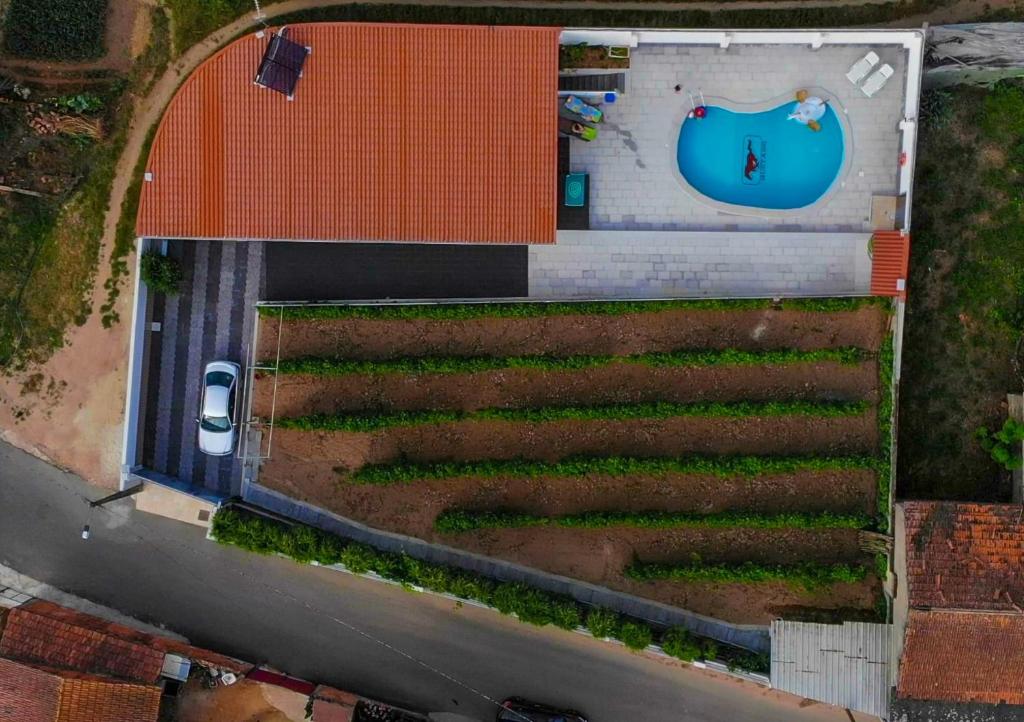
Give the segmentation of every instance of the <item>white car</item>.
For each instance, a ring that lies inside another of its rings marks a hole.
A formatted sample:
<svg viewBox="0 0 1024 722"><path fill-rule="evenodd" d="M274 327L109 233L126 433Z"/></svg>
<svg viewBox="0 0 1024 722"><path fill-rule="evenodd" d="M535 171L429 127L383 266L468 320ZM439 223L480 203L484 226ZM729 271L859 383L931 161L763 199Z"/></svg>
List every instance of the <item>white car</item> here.
<svg viewBox="0 0 1024 722"><path fill-rule="evenodd" d="M222 456L231 454L234 448L236 434L234 421L235 415L236 392L240 373L240 365L225 361L214 361L207 365L204 372L203 387L199 419L198 444L201 451L209 455Z"/></svg>

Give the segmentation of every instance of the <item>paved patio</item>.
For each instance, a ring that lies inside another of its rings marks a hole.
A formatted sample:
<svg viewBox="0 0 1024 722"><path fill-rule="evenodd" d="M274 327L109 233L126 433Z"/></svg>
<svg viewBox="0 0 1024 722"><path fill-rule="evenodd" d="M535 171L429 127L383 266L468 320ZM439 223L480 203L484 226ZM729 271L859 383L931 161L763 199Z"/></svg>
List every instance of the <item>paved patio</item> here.
<svg viewBox="0 0 1024 722"><path fill-rule="evenodd" d="M531 298L654 298L742 296L791 296L869 294L872 263L868 255L869 233L729 232L561 231L555 246L531 246L529 262L529 294Z"/></svg>
<svg viewBox="0 0 1024 722"><path fill-rule="evenodd" d="M872 194L897 194L900 144L899 123L903 116L903 96L906 83L907 52L899 46L829 46L814 50L806 45L735 45L727 49L704 46L642 44L633 49L626 90L615 105L606 106L607 120L595 142L572 141L572 170L591 173L591 229L670 230L763 230L869 232ZM805 86L825 89L846 112L852 132L852 163L841 185L825 204L775 220L724 214L688 196L672 172L680 111L690 106L686 88L738 102L759 102L787 95ZM870 48L895 69L895 74L880 92L868 99L844 75ZM684 90L678 95L673 89L678 83Z"/></svg>

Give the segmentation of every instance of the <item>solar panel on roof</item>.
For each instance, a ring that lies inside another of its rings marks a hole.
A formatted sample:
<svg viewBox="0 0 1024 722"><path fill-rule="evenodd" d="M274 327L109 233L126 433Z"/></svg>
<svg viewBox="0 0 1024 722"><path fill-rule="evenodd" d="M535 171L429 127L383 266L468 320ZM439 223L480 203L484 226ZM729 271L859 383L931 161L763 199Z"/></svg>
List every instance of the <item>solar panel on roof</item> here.
<svg viewBox="0 0 1024 722"><path fill-rule="evenodd" d="M291 97L294 93L298 80L301 76L303 67L310 49L287 38L287 28L282 28L281 32L272 34L256 75L255 83Z"/></svg>

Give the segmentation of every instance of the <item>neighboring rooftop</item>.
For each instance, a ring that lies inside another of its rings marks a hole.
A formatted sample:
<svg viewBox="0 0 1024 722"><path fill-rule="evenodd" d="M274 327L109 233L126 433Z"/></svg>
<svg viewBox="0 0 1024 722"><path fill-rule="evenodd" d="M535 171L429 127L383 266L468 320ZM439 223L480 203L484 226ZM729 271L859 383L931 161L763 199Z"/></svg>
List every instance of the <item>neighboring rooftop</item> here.
<svg viewBox="0 0 1024 722"><path fill-rule="evenodd" d="M1024 615L951 611L910 611L897 691L898 696L903 698L965 703L1024 705Z"/></svg>
<svg viewBox="0 0 1024 722"><path fill-rule="evenodd" d="M904 503L907 545L907 580L910 607L1019 612L1024 608L1024 528L1020 505L1008 505L913 501Z"/></svg>
<svg viewBox="0 0 1024 722"><path fill-rule="evenodd" d="M263 32L242 37L208 60L187 79L167 110L155 137L141 197L137 231L147 237L314 240L550 243L555 241L557 138L556 96L559 28L545 28L320 23L289 26L289 39L312 48L292 100L252 83L271 35Z"/></svg>

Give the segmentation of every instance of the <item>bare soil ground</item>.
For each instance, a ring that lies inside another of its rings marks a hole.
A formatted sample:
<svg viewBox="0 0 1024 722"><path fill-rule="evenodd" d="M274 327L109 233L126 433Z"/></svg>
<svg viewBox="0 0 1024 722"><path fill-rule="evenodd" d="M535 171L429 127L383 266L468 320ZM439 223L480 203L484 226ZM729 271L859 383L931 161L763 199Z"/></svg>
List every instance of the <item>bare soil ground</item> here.
<svg viewBox="0 0 1024 722"><path fill-rule="evenodd" d="M285 479L297 483L312 483L335 476L335 466L351 471L365 465L403 461L422 462L520 458L555 461L571 456L622 456L667 457L699 454L740 455L822 455L873 454L877 448L877 425L873 409L858 416L830 418L793 416L730 418L682 417L658 420L600 421L564 421L530 424L500 421L473 421L409 427L395 427L371 433L321 432L275 429L272 456L260 473L263 480Z"/></svg>
<svg viewBox="0 0 1024 722"><path fill-rule="evenodd" d="M361 359L379 359L409 356L446 355L471 356L606 354L621 355L682 349L808 349L850 347L878 350L888 318L879 307L866 307L855 311L828 314L783 310L719 311L691 311L685 310L615 316L572 315L534 318L484 318L457 322L426 320L382 320L342 319L327 321L286 321L281 329L281 357L334 356ZM259 357L274 360L277 350L279 321L268 317L261 319Z"/></svg>
<svg viewBox="0 0 1024 722"><path fill-rule="evenodd" d="M382 408L413 410L428 409L469 410L500 407L530 408L541 405L596 404L664 401L681 402L792 399L821 400L877 400L877 368L874 362L851 365L828 363L751 366L676 368L653 368L629 363L578 371L550 372L516 369L467 374L401 374L332 376L278 375L275 399L273 374L264 375L257 380L254 397L255 414L269 418L273 409L276 417Z"/></svg>

